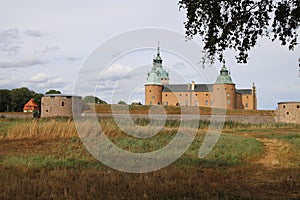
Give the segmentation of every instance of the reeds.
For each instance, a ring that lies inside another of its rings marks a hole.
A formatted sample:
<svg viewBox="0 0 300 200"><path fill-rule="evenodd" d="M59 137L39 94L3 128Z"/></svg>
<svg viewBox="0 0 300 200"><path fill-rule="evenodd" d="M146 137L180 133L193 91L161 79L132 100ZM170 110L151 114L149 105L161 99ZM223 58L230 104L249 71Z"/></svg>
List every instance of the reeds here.
<svg viewBox="0 0 300 200"><path fill-rule="evenodd" d="M18 139L33 138L40 139L61 138L68 138L77 137L77 132L75 126L74 121L70 119L64 120L53 119L49 120L43 121L36 120L32 120L22 121L17 123L9 128L6 137L8 139Z"/></svg>

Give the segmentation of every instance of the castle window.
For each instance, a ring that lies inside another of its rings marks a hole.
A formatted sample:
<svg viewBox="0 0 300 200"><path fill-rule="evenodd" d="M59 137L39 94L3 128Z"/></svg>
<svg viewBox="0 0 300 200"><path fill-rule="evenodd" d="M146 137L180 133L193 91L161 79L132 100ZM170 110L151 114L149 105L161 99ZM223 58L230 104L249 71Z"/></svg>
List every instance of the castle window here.
<svg viewBox="0 0 300 200"><path fill-rule="evenodd" d="M49 112L47 109L46 112Z"/></svg>
<svg viewBox="0 0 300 200"><path fill-rule="evenodd" d="M299 109L299 105L297 105L298 110Z"/></svg>
<svg viewBox="0 0 300 200"><path fill-rule="evenodd" d="M153 91L149 90L150 93Z"/></svg>
<svg viewBox="0 0 300 200"><path fill-rule="evenodd" d="M245 108L248 108L248 103L246 103L245 106Z"/></svg>
<svg viewBox="0 0 300 200"><path fill-rule="evenodd" d="M198 94L194 94L197 96L198 96Z"/></svg>
<svg viewBox="0 0 300 200"><path fill-rule="evenodd" d="M208 94L205 95L208 96Z"/></svg>
<svg viewBox="0 0 300 200"><path fill-rule="evenodd" d="M195 101L195 106L198 106L198 101Z"/></svg>
<svg viewBox="0 0 300 200"><path fill-rule="evenodd" d="M228 92L227 94L228 98L230 95Z"/></svg>
<svg viewBox="0 0 300 200"><path fill-rule="evenodd" d="M152 105L152 102L150 100L150 105Z"/></svg>
<svg viewBox="0 0 300 200"><path fill-rule="evenodd" d="M188 100L186 100L186 106L188 106Z"/></svg>
<svg viewBox="0 0 300 200"><path fill-rule="evenodd" d="M181 94L178 95L181 96Z"/></svg>
<svg viewBox="0 0 300 200"><path fill-rule="evenodd" d="M185 95L188 96L188 94Z"/></svg>
<svg viewBox="0 0 300 200"><path fill-rule="evenodd" d="M285 108L285 105L283 105L283 108Z"/></svg>
<svg viewBox="0 0 300 200"><path fill-rule="evenodd" d="M288 115L289 115L289 112L285 113Z"/></svg>
<svg viewBox="0 0 300 200"><path fill-rule="evenodd" d="M227 88L224 89L227 90Z"/></svg>
<svg viewBox="0 0 300 200"><path fill-rule="evenodd" d="M61 106L64 106L64 102L62 102Z"/></svg>
<svg viewBox="0 0 300 200"><path fill-rule="evenodd" d="M230 104L230 100L227 100L227 104L229 105Z"/></svg>
<svg viewBox="0 0 300 200"><path fill-rule="evenodd" d="M247 96L246 98L248 99L250 97Z"/></svg>
<svg viewBox="0 0 300 200"><path fill-rule="evenodd" d="M168 94L165 94L165 96L168 96Z"/></svg>
<svg viewBox="0 0 300 200"><path fill-rule="evenodd" d="M160 105L160 103L159 101L157 105Z"/></svg>
<svg viewBox="0 0 300 200"><path fill-rule="evenodd" d="M166 106L168 106L168 100L166 103Z"/></svg>
<svg viewBox="0 0 300 200"><path fill-rule="evenodd" d="M209 105L209 101L207 99L205 103L207 105Z"/></svg>

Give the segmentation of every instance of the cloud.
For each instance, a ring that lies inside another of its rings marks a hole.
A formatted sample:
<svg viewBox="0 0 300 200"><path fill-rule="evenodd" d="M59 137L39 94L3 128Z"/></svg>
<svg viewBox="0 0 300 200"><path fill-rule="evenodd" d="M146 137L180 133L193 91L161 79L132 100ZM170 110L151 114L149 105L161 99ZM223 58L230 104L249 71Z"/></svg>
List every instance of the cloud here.
<svg viewBox="0 0 300 200"><path fill-rule="evenodd" d="M39 38L43 36L42 32L38 31L32 30L27 29L27 30L22 33L24 34L32 37L36 37Z"/></svg>
<svg viewBox="0 0 300 200"><path fill-rule="evenodd" d="M128 66L124 66L120 64L115 64L111 66L105 71L104 72L101 77L101 80L106 81L104 80L117 81L123 78L124 78L125 75L127 79L128 73L132 71L132 68Z"/></svg>
<svg viewBox="0 0 300 200"><path fill-rule="evenodd" d="M50 78L50 76L43 73L39 73L29 79L28 82L31 83L37 83L46 82L52 78L51 76Z"/></svg>
<svg viewBox="0 0 300 200"><path fill-rule="evenodd" d="M65 86L67 82L59 77L43 73L38 73L27 80L26 83L29 84L29 87L32 88L40 90L41 89L46 90L50 88L61 88Z"/></svg>
<svg viewBox="0 0 300 200"><path fill-rule="evenodd" d="M58 51L60 50L60 48L56 46L51 46L53 47L46 46L44 50L43 49L42 53L46 53Z"/></svg>
<svg viewBox="0 0 300 200"><path fill-rule="evenodd" d="M19 31L16 29L8 29L10 30L1 31L0 34L0 50L8 55L15 55L19 53L21 48L22 48L23 41L21 39Z"/></svg>
<svg viewBox="0 0 300 200"><path fill-rule="evenodd" d="M17 61L13 60L0 60L0 68L18 68L31 67L36 65L45 64L46 64L46 62L42 60L36 58L32 58L30 59L26 59Z"/></svg>

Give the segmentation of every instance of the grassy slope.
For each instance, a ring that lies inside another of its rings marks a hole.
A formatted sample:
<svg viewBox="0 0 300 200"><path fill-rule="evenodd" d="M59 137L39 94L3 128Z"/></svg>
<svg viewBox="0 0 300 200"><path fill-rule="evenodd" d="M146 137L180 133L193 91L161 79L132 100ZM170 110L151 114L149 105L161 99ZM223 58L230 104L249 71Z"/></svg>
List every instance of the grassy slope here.
<svg viewBox="0 0 300 200"><path fill-rule="evenodd" d="M131 199L232 199L255 199L262 198L295 199L300 198L298 191L300 179L299 160L295 159L300 157L299 146L299 136L300 126L291 124L242 124L230 122L225 123L223 134L212 152L203 159L198 159L198 152L207 129L207 122L202 122L196 138L186 153L176 162L164 169L146 174L129 174L116 171L101 164L88 153L77 136L74 127L73 121L68 119L50 119L37 121L33 120L16 120L0 119L0 165L0 199L14 199L59 198L76 199L80 198ZM175 121L168 121L162 133L144 141L135 140L118 130L112 119L105 119L100 122L109 138L122 148L138 152L158 149L172 139L177 130L179 123ZM285 154L292 164L293 168L280 167L268 169L255 162L264 154L264 145L256 139L273 138L284 141L290 144L292 149ZM147 125L147 121L141 120L136 122L141 125Z"/></svg>

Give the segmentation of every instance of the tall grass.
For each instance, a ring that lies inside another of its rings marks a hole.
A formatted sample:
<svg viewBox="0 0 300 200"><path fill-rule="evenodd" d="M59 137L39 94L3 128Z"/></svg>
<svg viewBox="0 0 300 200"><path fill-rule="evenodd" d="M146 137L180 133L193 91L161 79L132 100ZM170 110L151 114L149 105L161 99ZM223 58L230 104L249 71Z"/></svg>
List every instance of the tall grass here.
<svg viewBox="0 0 300 200"><path fill-rule="evenodd" d="M39 120L25 119L17 119L13 120L9 119L1 119L0 124L0 137L10 139L35 138L45 139L54 138L70 138L77 137L78 135L75 125L73 120L69 118L55 118L51 119L43 119ZM262 129L268 129L272 130L285 128L288 129L300 129L300 124L287 124L283 123L265 124L246 124L230 121L225 121L223 128L225 132L236 130L254 131ZM122 132L116 123L113 118L102 118L98 120L100 124L105 133L113 137L119 136L126 133ZM176 131L181 124L180 120L173 120L167 119L164 125L164 132L169 131L169 132ZM198 122L194 120L191 120L191 123L198 123L198 129L202 130L206 130L210 126L210 122L207 120L201 120ZM152 121L149 119L142 118L140 119L135 119L134 123L139 126L147 126ZM139 129L135 127L131 127L131 131L138 131ZM89 129L89 124L85 124L85 128Z"/></svg>
<svg viewBox="0 0 300 200"><path fill-rule="evenodd" d="M53 119L49 120L42 121L36 120L30 120L18 122L16 123L8 129L7 134L5 138L10 139L14 139L35 138L39 139L62 138L69 138L76 137L77 133L75 125L73 120L69 119L64 120L58 119Z"/></svg>

